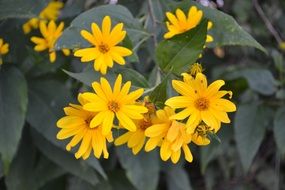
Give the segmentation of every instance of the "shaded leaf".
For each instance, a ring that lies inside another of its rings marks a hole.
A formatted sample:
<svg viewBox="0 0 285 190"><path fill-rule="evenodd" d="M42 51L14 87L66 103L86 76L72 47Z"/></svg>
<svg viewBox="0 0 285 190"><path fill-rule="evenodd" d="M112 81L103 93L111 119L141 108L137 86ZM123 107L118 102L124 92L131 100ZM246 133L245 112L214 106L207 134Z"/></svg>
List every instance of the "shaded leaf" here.
<svg viewBox="0 0 285 190"><path fill-rule="evenodd" d="M254 103L250 104L240 105L235 116L234 123L235 134L235 138L237 146L244 172L248 171L253 159L256 154L265 134L266 128L270 121L272 116L272 110L264 106L259 105Z"/></svg>
<svg viewBox="0 0 285 190"><path fill-rule="evenodd" d="M185 70L198 59L203 49L204 43L205 45L207 26L207 21L203 20L197 27L185 33L177 35L170 39L161 41L156 49L156 61L160 67L164 72L172 72L177 74L181 74Z"/></svg>
<svg viewBox="0 0 285 190"><path fill-rule="evenodd" d="M46 0L24 0L26 1L18 0L0 0L0 5L1 9L0 16L0 21L1 19L14 18L29 18L36 17L43 8L47 5L48 1Z"/></svg>
<svg viewBox="0 0 285 190"><path fill-rule="evenodd" d="M51 160L72 174L77 176L88 182L93 185L96 185L99 181L98 177L95 171L84 162L81 160L77 160L72 154L62 150L58 148L50 143L42 136L37 132L34 130L32 133L33 140L35 141L35 144L42 153Z"/></svg>
<svg viewBox="0 0 285 190"><path fill-rule="evenodd" d="M171 190L192 190L192 188L190 182L189 177L186 171L181 166L173 165L167 170L166 177L167 175L167 181L168 189Z"/></svg>
<svg viewBox="0 0 285 190"><path fill-rule="evenodd" d="M284 156L285 152L285 136L284 138L285 130L285 107L283 106L284 107L280 107L277 111L274 118L274 126L273 130L274 132L275 140L280 151Z"/></svg>
<svg viewBox="0 0 285 190"><path fill-rule="evenodd" d="M162 108L164 107L164 103L166 100L168 96L167 91L167 86L169 85L169 81L170 75L169 73L162 81L159 85L158 84L150 94L149 96L151 101L160 108Z"/></svg>
<svg viewBox="0 0 285 190"><path fill-rule="evenodd" d="M20 145L19 149L15 158L11 164L10 170L5 180L8 190L37 190L48 182L48 181L58 177L66 173L66 172L46 158L38 153L27 130L25 130L23 134L23 138Z"/></svg>
<svg viewBox="0 0 285 190"><path fill-rule="evenodd" d="M27 93L27 88L26 79L20 71L14 67L3 66L0 71L0 132L0 150L1 158L3 162L4 174L8 171L9 164L12 160L17 149L20 139L22 131L23 126L25 121L25 117L26 113L28 100Z"/></svg>
<svg viewBox="0 0 285 190"><path fill-rule="evenodd" d="M156 151L149 153L141 152L137 155L136 156L132 155L132 153L128 148L124 147L119 147L117 148L117 152L119 159L119 160L122 166L126 171L126 173L127 177L134 186L139 190L155 190L158 184L159 172L159 164L158 155Z"/></svg>

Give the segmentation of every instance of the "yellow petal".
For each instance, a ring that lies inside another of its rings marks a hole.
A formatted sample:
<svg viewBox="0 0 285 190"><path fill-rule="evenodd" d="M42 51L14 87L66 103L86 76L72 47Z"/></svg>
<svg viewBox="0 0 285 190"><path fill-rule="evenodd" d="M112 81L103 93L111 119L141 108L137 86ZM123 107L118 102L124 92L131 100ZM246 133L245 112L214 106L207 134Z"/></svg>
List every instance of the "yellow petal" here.
<svg viewBox="0 0 285 190"><path fill-rule="evenodd" d="M214 108L218 110L228 112L232 112L236 111L236 107L235 104L228 100L224 99L217 99L213 104Z"/></svg>
<svg viewBox="0 0 285 190"><path fill-rule="evenodd" d="M54 63L56 59L56 52L55 51L51 51L53 52L49 53L49 58L51 63Z"/></svg>
<svg viewBox="0 0 285 190"><path fill-rule="evenodd" d="M91 121L90 123L90 127L93 128L98 126L102 124L107 114L108 116L109 112L107 111L104 112L100 112L95 116L94 117Z"/></svg>
<svg viewBox="0 0 285 190"><path fill-rule="evenodd" d="M102 34L105 41L106 39L106 42L109 38L111 26L111 20L110 16L105 16L102 23Z"/></svg>
<svg viewBox="0 0 285 190"><path fill-rule="evenodd" d="M119 111L120 112L116 112L116 115L118 119L120 124L125 128L128 130L133 132L136 131L136 126L132 120L126 115L123 112Z"/></svg>
<svg viewBox="0 0 285 190"><path fill-rule="evenodd" d="M149 127L145 130L145 135L148 137L156 137L161 135L162 134L167 132L168 128L169 127L165 124L156 124L154 125L153 125Z"/></svg>
<svg viewBox="0 0 285 190"><path fill-rule="evenodd" d="M181 149L180 149L177 151L172 153L171 157L171 161L175 164L179 161L181 153Z"/></svg>
<svg viewBox="0 0 285 190"><path fill-rule="evenodd" d="M160 155L162 160L165 161L169 159L171 155L171 150L169 146L170 145L168 141L164 140L162 143L160 150Z"/></svg>
<svg viewBox="0 0 285 190"><path fill-rule="evenodd" d="M184 96L187 96L192 98L196 97L196 95L193 88L191 86L184 82L176 80L172 80L172 85L175 90L179 93Z"/></svg>
<svg viewBox="0 0 285 190"><path fill-rule="evenodd" d="M148 152L152 150L156 147L157 147L162 138L160 136L158 137L150 138L147 142L145 146L145 151Z"/></svg>
<svg viewBox="0 0 285 190"><path fill-rule="evenodd" d="M102 135L101 135L99 130L95 130L94 132L93 130L93 135L94 137L92 139L92 147L94 152L94 156L97 158L101 158L100 157L102 153L104 144L104 139L102 137Z"/></svg>
<svg viewBox="0 0 285 190"><path fill-rule="evenodd" d="M110 113L106 114L102 125L102 134L105 136L109 134L113 126L114 114L113 112L108 112Z"/></svg>
<svg viewBox="0 0 285 190"><path fill-rule="evenodd" d="M127 48L119 46L114 46L116 47L112 47L110 50L110 51L114 51L115 52L119 55L123 57L128 56L132 54L132 51Z"/></svg>
<svg viewBox="0 0 285 190"><path fill-rule="evenodd" d="M134 147L132 149L133 154L136 155L137 155L139 151L143 148L145 141L145 136L143 136L141 140L140 138L139 144L138 144Z"/></svg>
<svg viewBox="0 0 285 190"><path fill-rule="evenodd" d="M193 157L191 152L188 146L187 145L183 145L182 149L183 147L183 149L186 161L190 162L190 164L193 160Z"/></svg>
<svg viewBox="0 0 285 190"><path fill-rule="evenodd" d="M167 105L173 108L181 108L188 107L193 104L193 99L189 97L183 96L175 96L177 97L173 97L169 99L165 102L165 105Z"/></svg>
<svg viewBox="0 0 285 190"><path fill-rule="evenodd" d="M116 146L119 146L128 142L128 141L133 134L132 132L127 132L117 138L114 143Z"/></svg>
<svg viewBox="0 0 285 190"><path fill-rule="evenodd" d="M85 153L91 145L90 142L91 144L91 137L92 137L90 132L86 132L85 136L84 136L78 151L76 152L75 156L78 160L81 156L82 158L83 153L84 155Z"/></svg>
<svg viewBox="0 0 285 190"><path fill-rule="evenodd" d="M143 131L138 129L136 132L132 133L131 137L129 138L131 139L129 139L127 144L129 148L133 148L134 147L140 143L140 141L144 139L144 133Z"/></svg>
<svg viewBox="0 0 285 190"><path fill-rule="evenodd" d="M191 115L191 114L194 110L193 108L189 107L185 109L174 115L169 118L171 119L182 120Z"/></svg>
<svg viewBox="0 0 285 190"><path fill-rule="evenodd" d="M87 130L85 129L82 130L74 136L70 142L66 145L66 150L68 151L72 150L70 149L75 146L81 141L85 134Z"/></svg>
<svg viewBox="0 0 285 190"><path fill-rule="evenodd" d="M92 103L86 103L83 107L83 109L88 111L95 112L99 112L108 110L108 108L105 102L101 100L101 101L96 102Z"/></svg>
<svg viewBox="0 0 285 190"><path fill-rule="evenodd" d="M95 39L93 35L87 31L85 30L81 30L80 34L81 34L82 37L90 43L96 46L97 44Z"/></svg>

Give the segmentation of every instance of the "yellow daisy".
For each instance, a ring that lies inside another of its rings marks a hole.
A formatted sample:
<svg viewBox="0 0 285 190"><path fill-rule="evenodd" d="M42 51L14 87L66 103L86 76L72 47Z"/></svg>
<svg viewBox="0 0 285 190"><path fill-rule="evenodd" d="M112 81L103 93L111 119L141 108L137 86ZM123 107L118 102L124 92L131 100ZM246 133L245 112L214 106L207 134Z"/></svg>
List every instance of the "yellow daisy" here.
<svg viewBox="0 0 285 190"><path fill-rule="evenodd" d="M228 117L227 112L233 112L237 110L235 104L228 100L223 98L225 95L229 94L231 99L232 91L218 90L226 83L222 80L217 80L208 86L206 77L203 73L198 73L194 79L191 75L183 73L184 81L173 80L172 83L173 87L181 96L172 97L165 102L165 104L175 109L180 108L186 108L174 115L170 118L173 119L182 120L190 116L187 121L186 125L188 133L193 133L197 125L202 121L207 125L213 128L216 132L220 129L221 122L230 123L230 119Z"/></svg>
<svg viewBox="0 0 285 190"><path fill-rule="evenodd" d="M157 119L157 123L147 128L145 132L145 135L150 138L147 142L145 147L145 151L152 151L155 147L160 146L160 156L163 161L167 161L170 157L173 163L177 163L179 161L181 154L181 149L184 151L185 158L188 162L192 162L193 158L192 154L188 146L191 141L192 135L186 133L185 124L176 121L169 118L175 114L174 110L171 108L166 106L163 110L158 110L156 113Z"/></svg>
<svg viewBox="0 0 285 190"><path fill-rule="evenodd" d="M208 136L208 133L215 133L215 130L211 127L210 127L203 123L202 123L198 125L195 130L192 136L192 142L196 144L197 145L201 146L208 145L210 142L210 140Z"/></svg>
<svg viewBox="0 0 285 190"><path fill-rule="evenodd" d="M90 122L92 118L96 115L92 112L84 110L82 106L87 102L83 99L81 94L78 94L78 100L80 105L71 104L67 107L63 108L66 115L62 118L58 120L57 125L60 129L57 135L57 139L61 140L73 137L72 138L71 141L66 145L66 149L69 151L75 146L80 143L79 150L75 153L75 157L78 159L82 157L83 159L87 159L90 155L93 149L94 156L97 158L100 158L103 152L103 157L107 159L109 156L107 149L106 141L111 142L113 141L112 133L110 132L105 136L102 135L102 127L100 126L93 128L90 127Z"/></svg>
<svg viewBox="0 0 285 190"><path fill-rule="evenodd" d="M100 80L100 83L96 82L91 83L95 93L90 93L88 92L83 94L82 97L88 101L90 101L82 107L86 110L98 114L91 120L90 127L93 128L102 125L102 131L103 135L107 135L111 130L115 117L118 119L120 125L130 131L136 131L137 127L133 121L133 119L143 119L143 113L145 113L149 110L147 108L141 105L136 105L136 100L142 95L144 91L142 88L129 93L131 85L130 81L126 82L122 87L122 76L118 75L112 91L110 84L103 76Z"/></svg>
<svg viewBox="0 0 285 190"><path fill-rule="evenodd" d="M92 33L85 30L81 30L81 36L90 43L93 47L76 50L74 54L77 57L81 57L81 61L84 62L94 61L94 69L101 72L102 74L106 74L108 67L112 68L114 61L121 65L125 65L125 61L123 57L131 55L132 51L124 47L117 45L126 37L126 31L123 30L123 23L120 23L114 26L114 27L111 31L111 19L109 16L105 16L102 23L102 31L96 23L92 23L91 27Z"/></svg>
<svg viewBox="0 0 285 190"><path fill-rule="evenodd" d="M165 39L169 39L178 34L180 34L188 31L198 26L203 16L203 12L195 7L197 6L193 6L189 8L188 15L186 16L184 12L180 9L178 8L175 13L177 14L174 14L168 11L166 14L167 19L168 17L168 21L166 21L166 24L168 31L164 36ZM208 43L213 41L213 37L211 35L207 35L206 40L207 44ZM212 28L213 24L213 23L209 21L207 27L208 30Z"/></svg>
<svg viewBox="0 0 285 190"><path fill-rule="evenodd" d="M123 145L123 144L127 143L127 146L132 149L133 154L136 155L143 147L145 143L146 138L144 133L146 132L144 131L154 123L156 119L155 112L155 107L153 103L149 102L148 98L145 98L144 102L140 104L148 108L148 112L144 114L144 118L139 120L134 120L135 125L137 126L137 130L134 132L129 131L125 133L116 139L114 143L117 146Z"/></svg>
<svg viewBox="0 0 285 190"><path fill-rule="evenodd" d="M23 25L23 30L25 34L26 34L30 33L32 29L37 29L39 26L40 21L46 21L44 22L51 20L55 20L58 18L60 10L63 6L64 5L63 2L59 1L52 1L48 3L47 7L44 8L40 13L38 17L34 18L31 19L24 24Z"/></svg>
<svg viewBox="0 0 285 190"><path fill-rule="evenodd" d="M45 22L40 22L40 31L43 37L33 37L32 36L31 41L35 43L36 45L34 48L34 50L39 52L43 51L47 49L49 52L49 58L51 63L53 63L56 59L56 53L54 49L55 44L58 39L62 34L63 29L64 27L64 23L62 22L58 25L60 26L56 26L55 22L53 20L48 23L48 24ZM62 49L62 51L66 56L70 55L70 50L68 49Z"/></svg>
<svg viewBox="0 0 285 190"><path fill-rule="evenodd" d="M9 44L4 42L4 41L1 37L0 40L0 65L4 64L3 63L2 56L8 53L9 51Z"/></svg>

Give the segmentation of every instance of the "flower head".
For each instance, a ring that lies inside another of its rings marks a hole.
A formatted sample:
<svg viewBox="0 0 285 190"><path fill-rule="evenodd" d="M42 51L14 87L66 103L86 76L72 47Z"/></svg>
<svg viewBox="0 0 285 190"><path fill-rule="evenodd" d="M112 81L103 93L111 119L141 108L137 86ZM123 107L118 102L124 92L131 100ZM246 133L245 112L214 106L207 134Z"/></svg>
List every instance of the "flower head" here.
<svg viewBox="0 0 285 190"><path fill-rule="evenodd" d="M230 123L230 119L228 117L227 112L233 112L237 110L235 104L228 100L223 98L225 95L229 94L231 99L232 91L219 90L226 83L222 80L218 80L214 82L208 86L206 77L203 73L198 73L194 79L191 75L183 73L184 81L173 80L172 83L173 87L181 96L172 97L165 102L165 104L173 108L184 108L183 110L176 114L170 118L173 119L182 120L190 116L187 121L186 125L188 133L193 133L198 124L202 121L207 125L213 128L216 132L220 129L221 122Z"/></svg>
<svg viewBox="0 0 285 190"><path fill-rule="evenodd" d="M130 81L126 82L122 87L122 76L118 75L112 91L110 84L103 76L100 80L100 83L96 82L91 83L95 93L88 93L90 92L83 93L82 97L88 101L83 107L85 110L96 113L95 117L91 120L90 125L91 129L100 125L102 126L102 131L103 135L107 135L111 130L113 126L114 119L117 118L120 126L134 132L137 128L133 120L134 119L143 119L143 113L145 113L149 110L147 108L141 105L137 105L136 101L143 93L144 89L139 89L129 93L131 85Z"/></svg>
<svg viewBox="0 0 285 190"><path fill-rule="evenodd" d="M132 149L133 154L136 155L143 147L145 143L146 138L145 134L145 130L149 127L154 124L156 120L156 116L154 111L155 107L153 103L149 102L148 98L146 97L143 102L138 103L148 108L148 112L144 114L143 113L143 118L138 120L134 120L134 122L137 128L137 130L133 132L129 131L125 133L116 139L114 143L117 146L127 143L127 146Z"/></svg>
<svg viewBox="0 0 285 190"><path fill-rule="evenodd" d="M56 60L56 53L54 49L55 44L58 38L62 35L62 31L64 27L64 23L62 22L58 25L60 26L56 26L55 22L53 20L48 23L48 24L45 22L40 22L40 31L42 35L42 37L33 37L32 36L31 41L35 43L36 45L34 48L34 50L39 52L47 49L49 53L49 58L52 63ZM62 51L67 57L70 53L70 50L66 49L62 49Z"/></svg>
<svg viewBox="0 0 285 190"><path fill-rule="evenodd" d="M94 61L94 69L101 72L102 74L106 74L108 67L112 68L114 61L121 65L125 65L125 61L123 57L131 55L132 51L124 47L117 45L126 37L126 31L123 30L123 23L120 23L114 26L114 27L111 31L111 19L109 16L105 16L102 23L102 31L96 23L92 23L91 27L92 33L85 30L81 30L81 36L90 43L93 47L81 49L75 51L74 56L81 57L81 61L84 62Z"/></svg>
<svg viewBox="0 0 285 190"><path fill-rule="evenodd" d="M147 152L153 150L155 147L160 146L160 156L163 161L167 161L170 157L173 163L177 163L179 161L181 154L181 149L184 151L185 158L188 162L192 162L193 157L189 148L188 145L191 141L192 135L186 133L186 129L184 124L175 120L172 120L169 118L175 114L174 110L171 108L166 106L163 110L159 110L156 112L157 118L157 122L151 126L146 129L145 134L149 139L146 144L145 149Z"/></svg>
<svg viewBox="0 0 285 190"><path fill-rule="evenodd" d="M4 64L3 63L2 58L2 56L8 53L9 51L9 44L4 42L4 41L1 37L0 39L0 65Z"/></svg>
<svg viewBox="0 0 285 190"><path fill-rule="evenodd" d="M188 15L186 16L184 12L180 9L178 8L175 13L177 13L174 15L173 13L169 12L166 13L166 18L167 16L168 20L166 24L168 31L164 36L165 39L169 39L178 34L181 34L190 30L198 26L203 16L203 12L195 7L197 6L193 6L189 8ZM213 41L213 37L211 35L207 35L206 39L206 43L212 42ZM209 21L207 26L207 30L208 30L212 29L213 23Z"/></svg>
<svg viewBox="0 0 285 190"><path fill-rule="evenodd" d="M190 69L190 73L192 76L196 76L197 73L202 73L203 69L201 64L197 63L195 63L191 65Z"/></svg>
<svg viewBox="0 0 285 190"><path fill-rule="evenodd" d="M92 149L95 157L99 158L103 154L103 158L108 158L109 154L107 148L106 141L111 142L113 141L112 133L110 132L105 136L102 135L102 129L101 125L96 128L90 128L90 120L94 117L95 113L83 110L82 106L87 102L83 99L81 94L79 94L78 99L80 105L71 104L67 107L63 108L66 115L62 118L58 120L57 125L60 129L57 135L57 139L61 139L59 140L70 138L72 137L71 141L66 145L66 149L69 151L75 146L80 143L78 151L74 154L77 159L81 158L86 159L90 156Z"/></svg>
<svg viewBox="0 0 285 190"><path fill-rule="evenodd" d="M38 17L32 18L23 25L23 30L25 34L26 34L30 33L32 29L37 29L39 26L40 21L42 21L46 22L50 20L55 20L58 18L60 10L63 6L64 5L63 2L59 1L52 1L48 3L47 7L44 8L40 13Z"/></svg>

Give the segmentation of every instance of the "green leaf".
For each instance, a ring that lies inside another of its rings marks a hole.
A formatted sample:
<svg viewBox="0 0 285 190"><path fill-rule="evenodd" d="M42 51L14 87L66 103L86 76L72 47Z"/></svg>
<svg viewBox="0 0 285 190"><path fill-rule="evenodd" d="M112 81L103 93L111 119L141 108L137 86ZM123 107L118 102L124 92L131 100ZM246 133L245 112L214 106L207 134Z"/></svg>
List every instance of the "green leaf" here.
<svg viewBox="0 0 285 190"><path fill-rule="evenodd" d="M271 95L275 93L277 89L277 84L272 74L269 70L263 69L247 69L240 72L241 77L242 76L245 77L251 89L261 94L266 95Z"/></svg>
<svg viewBox="0 0 285 190"><path fill-rule="evenodd" d="M198 8L202 10L206 18L213 22L213 27L210 31L214 38L214 42L211 43L207 46L213 47L229 45L237 45L254 47L264 52L265 53L267 53L266 49L262 46L248 33L235 21L233 17L220 11L219 10L208 7L206 7L200 4L193 1L186 1L186 0L181 3L176 3L172 5L174 11L174 8L181 7L185 12L187 11L188 13L189 8L194 5L198 7Z"/></svg>
<svg viewBox="0 0 285 190"><path fill-rule="evenodd" d="M43 8L47 5L48 1L46 0L24 0L26 1L20 0L0 0L0 5L1 9L0 16L0 21L1 19L14 18L29 18L36 17Z"/></svg>
<svg viewBox="0 0 285 190"><path fill-rule="evenodd" d="M117 148L117 152L119 159L120 162L122 166L126 171L126 173L127 177L134 186L139 190L152 190L156 189L157 185L158 185L159 171L159 163L158 156L157 152L153 151L155 152L146 153L142 151L138 155L134 156L128 148L122 146Z"/></svg>
<svg viewBox="0 0 285 190"><path fill-rule="evenodd" d="M28 101L27 94L27 86L25 78L19 70L14 67L3 66L0 71L0 132L0 150L1 158L3 162L4 173L7 173L9 165L13 158L18 146L21 137L23 125L24 125L27 106Z"/></svg>
<svg viewBox="0 0 285 190"><path fill-rule="evenodd" d="M170 39L160 42L156 50L156 61L160 67L164 72L172 72L178 74L180 74L188 68L192 63L196 62L203 49L205 43L207 28L207 21L203 20L197 27L183 34L177 35Z"/></svg>
<svg viewBox="0 0 285 190"><path fill-rule="evenodd" d="M212 140L210 144L208 146L204 146L200 148L200 152L201 156L200 160L201 164L201 171L204 175L205 174L207 167L210 162L215 159L218 154L219 154L221 150L220 143L216 140Z"/></svg>
<svg viewBox="0 0 285 190"><path fill-rule="evenodd" d="M172 165L167 171L166 175L168 190L192 190L192 188L190 182L189 177L187 174L187 173L183 167L175 165Z"/></svg>
<svg viewBox="0 0 285 190"><path fill-rule="evenodd" d="M283 106L278 109L276 115L275 113L274 122L274 126L273 130L274 132L275 140L280 151L283 156L285 153L285 135L284 137L285 131L285 107Z"/></svg>
<svg viewBox="0 0 285 190"><path fill-rule="evenodd" d="M164 103L168 97L167 91L167 87L169 84L170 74L168 74L162 81L159 85L158 84L150 94L149 96L151 101L157 106L160 108L162 108L164 107Z"/></svg>
<svg viewBox="0 0 285 190"><path fill-rule="evenodd" d="M132 69L126 68L117 68L114 72L117 74L122 74L124 81L130 81L132 82L132 86L140 87L144 88L148 88L149 86L148 82L143 75L142 75L138 72Z"/></svg>
<svg viewBox="0 0 285 190"><path fill-rule="evenodd" d="M97 173L90 167L86 163L81 160L76 160L74 156L66 151L61 150L63 149L58 148L50 143L39 133L34 130L33 132L32 130L33 141L34 139L36 145L41 152L47 157L65 170L76 176L77 176L93 185L96 185L99 181Z"/></svg>
<svg viewBox="0 0 285 190"><path fill-rule="evenodd" d="M101 23L106 13L110 16L112 20L112 24L116 24L122 22L124 23L124 27L126 30L133 44L135 44L141 39L149 34L145 32L139 22L132 15L129 10L124 7L120 5L105 5L101 6L98 6L87 11L81 14L75 18L67 29L65 29L62 35L56 44L56 49L68 48L71 49L78 48L89 47L90 45L86 40L81 37L80 31L84 29L90 31L91 31L91 24L94 22L100 25L101 27Z"/></svg>
<svg viewBox="0 0 285 190"><path fill-rule="evenodd" d="M17 154L15 158L11 164L11 167L7 176L5 180L8 190L37 190L48 182L48 181L58 177L64 175L66 172L55 164L39 153L36 149L28 132L28 127L23 133L23 138L19 147Z"/></svg>
<svg viewBox="0 0 285 190"><path fill-rule="evenodd" d="M253 160L264 137L266 129L272 117L272 110L264 106L259 105L254 103L250 104L240 105L235 116L234 123L235 134L235 138L237 146L244 172L247 172Z"/></svg>

